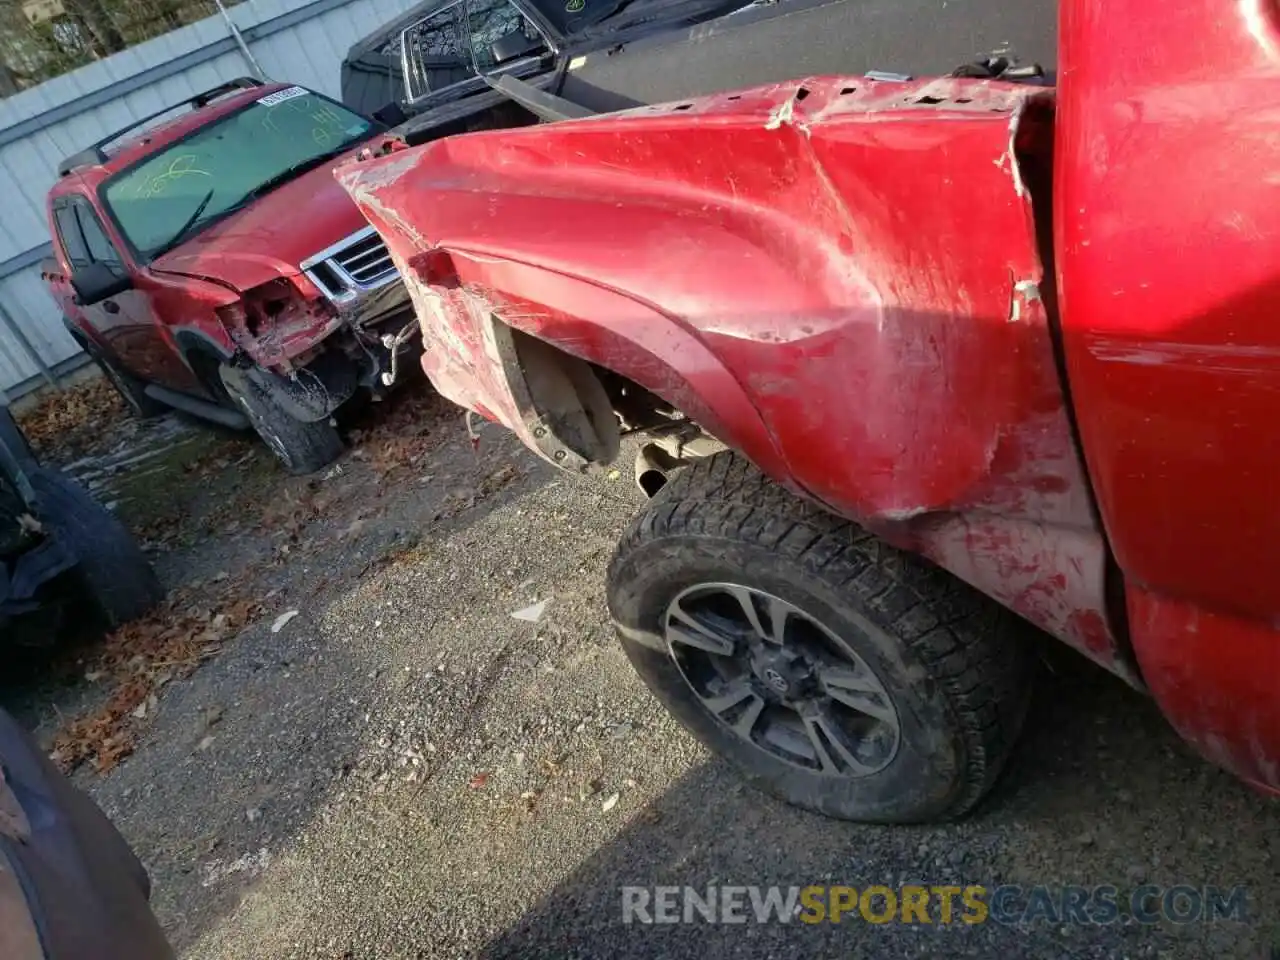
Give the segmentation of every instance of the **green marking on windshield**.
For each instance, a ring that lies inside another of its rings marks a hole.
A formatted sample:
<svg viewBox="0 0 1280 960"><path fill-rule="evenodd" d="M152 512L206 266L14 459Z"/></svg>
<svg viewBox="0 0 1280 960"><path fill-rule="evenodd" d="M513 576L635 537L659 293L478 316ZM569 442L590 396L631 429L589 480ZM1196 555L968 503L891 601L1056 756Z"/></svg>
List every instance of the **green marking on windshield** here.
<svg viewBox="0 0 1280 960"><path fill-rule="evenodd" d="M306 171L315 163L360 141L374 129L369 121L322 96L300 88L290 88L204 125L181 141L162 149L106 181L102 197L123 233L143 256L152 256L171 243L174 236L188 237L257 198L265 184L267 191ZM202 212L187 229L183 229L193 210L203 203Z"/></svg>
<svg viewBox="0 0 1280 960"><path fill-rule="evenodd" d="M198 167L199 158L193 154L182 154L172 158L166 167L151 176L139 179L134 196L141 199L163 196L175 182L185 177L196 176L211 177L208 172Z"/></svg>

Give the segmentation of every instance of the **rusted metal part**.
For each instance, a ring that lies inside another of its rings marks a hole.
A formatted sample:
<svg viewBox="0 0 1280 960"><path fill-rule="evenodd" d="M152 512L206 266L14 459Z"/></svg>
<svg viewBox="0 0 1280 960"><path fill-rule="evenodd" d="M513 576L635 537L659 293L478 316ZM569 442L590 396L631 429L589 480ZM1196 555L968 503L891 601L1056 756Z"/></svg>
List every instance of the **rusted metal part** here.
<svg viewBox="0 0 1280 960"><path fill-rule="evenodd" d="M294 368L294 361L348 322L328 301L318 298L303 298L290 279L279 279L249 290L236 304L218 309L219 315L232 342L262 367L289 374Z"/></svg>
<svg viewBox="0 0 1280 960"><path fill-rule="evenodd" d="M497 417L536 448L493 331L507 325L635 381L666 400L784 483L936 560L1112 670L1126 673L1104 611L1105 547L1073 440L1055 363L1030 196L1020 162L1027 110L1051 117L1052 92L985 80L876 81L828 76L555 125L455 138L338 170L340 180L387 240L423 321L427 374L454 401Z"/></svg>

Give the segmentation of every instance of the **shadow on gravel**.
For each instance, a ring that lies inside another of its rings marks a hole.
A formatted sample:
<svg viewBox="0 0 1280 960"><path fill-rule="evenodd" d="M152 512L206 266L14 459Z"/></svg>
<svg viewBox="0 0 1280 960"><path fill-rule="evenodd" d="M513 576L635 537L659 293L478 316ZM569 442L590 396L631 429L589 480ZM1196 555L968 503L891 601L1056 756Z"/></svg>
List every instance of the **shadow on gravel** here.
<svg viewBox="0 0 1280 960"><path fill-rule="evenodd" d="M1191 754L1146 699L1073 654L1053 652L1024 734L1004 781L972 817L958 823L935 827L869 827L827 820L787 806L744 785L727 766L715 760L697 768L634 817L617 839L601 849L481 953L487 959L541 957L675 958L860 956L1101 957L1189 956L1266 958L1276 936L1275 862L1280 861L1280 816L1275 805ZM918 884L1116 885L1122 900L1140 883L1232 886L1249 881L1249 922L1156 927L1121 922L1109 925L962 923L941 924L935 907L933 924L868 924L855 914L838 925L770 922L710 925L695 915L692 923L623 923L622 886L692 886L704 894L708 885L853 886ZM1086 835L1063 835L1059 822L1080 822L1083 810L1097 826ZM1122 833L1109 830L1113 814L1126 825Z"/></svg>
<svg viewBox="0 0 1280 960"><path fill-rule="evenodd" d="M332 611L380 589L379 580L513 501L542 487L553 473L503 432L485 428L478 452L468 444L460 413L432 394L422 401L429 445L422 453L411 431L377 431L387 411L368 410L349 424L360 447L326 475L291 479L244 438L197 434L198 443L153 468L125 445L76 466L103 500L127 490L128 519L145 540L157 539L155 565L168 586L252 574L245 594L262 608L245 630L225 639L194 673L167 681L136 722L137 751L108 773L96 776L86 761L74 775L123 831L154 877L153 905L180 951L234 910L254 880L295 846L300 832L318 827L324 802L349 789L375 719L389 695L412 697L407 674L388 669L386 647L370 635L378 617L408 619L425 613L413 607L355 618ZM0 680L0 701L45 739L67 718L96 710L109 693L108 680L86 674L103 639L100 632L78 631L7 654ZM270 529L261 518L291 497L307 502L326 496L326 509L289 517ZM277 633L270 627L288 609L300 615ZM435 603L445 606L456 587L444 587ZM146 665L150 675L165 670L159 663Z"/></svg>
<svg viewBox="0 0 1280 960"><path fill-rule="evenodd" d="M183 951L233 912L260 875L295 848L303 833L324 829L324 806L350 791L367 791L380 771L364 769L370 737L389 699L421 697L422 671L387 661L388 646L376 635L374 615L391 620L429 615L426 611L384 600L379 578L399 565L419 562L414 556L545 484L550 471L509 444L490 443L482 457L461 459L454 443L428 465L441 483L400 493L351 545L291 565L292 586L225 653L200 670L196 680L167 691L146 743L94 790L157 879L153 902L177 951ZM452 515L446 506L460 484L510 462L512 453L519 455L517 479ZM274 615L292 607L301 615L276 635L269 631ZM339 610L355 602L368 611L357 620ZM449 603L443 595L413 598L424 605ZM463 469L448 473L449 454Z"/></svg>

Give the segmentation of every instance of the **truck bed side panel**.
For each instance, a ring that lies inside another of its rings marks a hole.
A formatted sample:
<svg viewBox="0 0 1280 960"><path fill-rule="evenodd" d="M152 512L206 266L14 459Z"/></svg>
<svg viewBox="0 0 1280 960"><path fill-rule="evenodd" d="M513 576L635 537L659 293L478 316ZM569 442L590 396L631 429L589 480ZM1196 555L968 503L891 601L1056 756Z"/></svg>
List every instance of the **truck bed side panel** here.
<svg viewBox="0 0 1280 960"><path fill-rule="evenodd" d="M1128 587L1133 644L1144 675L1174 725L1208 755L1258 783L1280 789L1280 511L1276 503L1280 455L1280 154L1276 104L1280 89L1280 18L1271 0L1227 4L1198 0L1159 6L1143 0L1113 0L1106 4L1065 4L1057 170L1057 248L1065 353L1086 455L1108 534Z"/></svg>

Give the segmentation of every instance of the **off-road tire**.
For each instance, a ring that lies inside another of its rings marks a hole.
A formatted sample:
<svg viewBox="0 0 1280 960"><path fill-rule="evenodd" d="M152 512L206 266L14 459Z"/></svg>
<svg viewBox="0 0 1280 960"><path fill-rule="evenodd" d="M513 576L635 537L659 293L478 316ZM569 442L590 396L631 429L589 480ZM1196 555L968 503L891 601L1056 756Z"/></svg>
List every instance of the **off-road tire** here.
<svg viewBox="0 0 1280 960"><path fill-rule="evenodd" d="M91 341L81 340L82 345L88 355L99 368L104 376L122 398L132 414L139 419L148 419L161 415L170 409L167 405L147 395L143 381L124 370L100 348Z"/></svg>
<svg viewBox="0 0 1280 960"><path fill-rule="evenodd" d="M312 422L298 420L283 409L265 389L248 377L229 375L228 367L223 366L221 373L222 382L232 400L247 417L253 428L290 473L301 475L313 473L333 463L344 451L345 445L337 429L328 419Z"/></svg>
<svg viewBox="0 0 1280 960"><path fill-rule="evenodd" d="M108 510L97 502L83 487L58 471L39 467L31 473L30 480L37 497L40 523L76 552L79 559L77 574L86 592L98 609L110 629L142 616L164 598L164 590L141 549L126 527Z"/></svg>
<svg viewBox="0 0 1280 960"><path fill-rule="evenodd" d="M1028 704L1033 661L1018 618L944 571L919 557L893 548L856 526L791 495L733 453L720 453L679 472L634 521L616 551L608 573L608 603L627 656L658 699L706 745L736 766L752 783L792 804L836 818L883 823L926 822L955 818L968 812L993 785L1015 742ZM878 772L855 778L798 769L743 739L712 713L684 679L664 635L664 616L673 598L694 584L727 582L765 591L796 606L845 641L879 677L900 718L900 739L894 757Z"/></svg>

